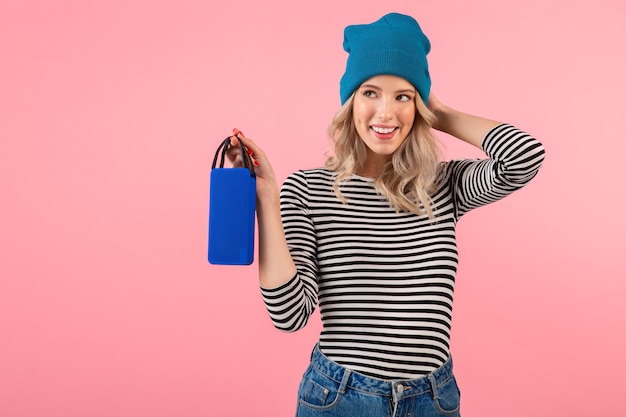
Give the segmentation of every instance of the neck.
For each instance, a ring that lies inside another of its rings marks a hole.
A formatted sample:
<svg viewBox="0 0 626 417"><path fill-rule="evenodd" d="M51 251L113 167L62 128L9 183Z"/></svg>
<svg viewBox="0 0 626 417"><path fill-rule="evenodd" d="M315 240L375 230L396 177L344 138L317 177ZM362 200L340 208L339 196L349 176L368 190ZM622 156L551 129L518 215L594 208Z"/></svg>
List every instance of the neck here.
<svg viewBox="0 0 626 417"><path fill-rule="evenodd" d="M356 172L359 176L370 178L375 178L381 173L384 166L389 160L389 157L380 157L374 158L370 156L365 162L362 168Z"/></svg>

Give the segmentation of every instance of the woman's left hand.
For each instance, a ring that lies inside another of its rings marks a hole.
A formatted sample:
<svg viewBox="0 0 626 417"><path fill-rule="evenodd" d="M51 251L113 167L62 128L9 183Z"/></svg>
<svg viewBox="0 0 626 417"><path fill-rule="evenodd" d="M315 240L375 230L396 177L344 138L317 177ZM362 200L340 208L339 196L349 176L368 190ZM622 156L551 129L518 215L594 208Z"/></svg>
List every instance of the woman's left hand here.
<svg viewBox="0 0 626 417"><path fill-rule="evenodd" d="M435 95L431 91L429 95L428 102L428 109L438 118L435 122L432 127L437 130L441 130L441 121L442 111L444 106Z"/></svg>
<svg viewBox="0 0 626 417"><path fill-rule="evenodd" d="M431 91L429 96L428 107L431 112L436 116L436 121L433 123L432 128L441 131L479 148L482 148L482 141L487 132L496 126L500 124L500 122L461 112L454 109L441 103Z"/></svg>

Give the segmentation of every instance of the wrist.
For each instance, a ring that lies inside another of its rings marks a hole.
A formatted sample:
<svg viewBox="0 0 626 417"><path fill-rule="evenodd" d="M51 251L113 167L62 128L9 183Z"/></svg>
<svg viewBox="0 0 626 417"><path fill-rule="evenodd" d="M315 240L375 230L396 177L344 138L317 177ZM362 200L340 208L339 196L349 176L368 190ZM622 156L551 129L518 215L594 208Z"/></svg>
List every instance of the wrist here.
<svg viewBox="0 0 626 417"><path fill-rule="evenodd" d="M434 109L433 113L436 117L436 121L432 127L437 130L447 133L451 133L451 125L453 120L455 119L458 112L452 108L445 105L441 105Z"/></svg>
<svg viewBox="0 0 626 417"><path fill-rule="evenodd" d="M277 187L272 187L271 189L260 192L257 189L257 211L260 213L264 211L270 211L280 207L280 193Z"/></svg>

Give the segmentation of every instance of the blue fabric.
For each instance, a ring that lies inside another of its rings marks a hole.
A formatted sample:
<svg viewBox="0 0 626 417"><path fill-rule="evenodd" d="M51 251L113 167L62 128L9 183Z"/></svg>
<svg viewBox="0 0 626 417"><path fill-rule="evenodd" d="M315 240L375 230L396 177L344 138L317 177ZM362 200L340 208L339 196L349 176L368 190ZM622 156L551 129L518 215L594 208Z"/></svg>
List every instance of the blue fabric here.
<svg viewBox="0 0 626 417"><path fill-rule="evenodd" d="M248 168L215 168L211 170L210 181L209 219L208 236L208 259L211 264L222 265L249 265L253 262L254 252L255 215L256 199L256 178Z"/></svg>
<svg viewBox="0 0 626 417"><path fill-rule="evenodd" d="M435 371L422 378L411 380L384 380L368 377L345 368L325 357L316 344L313 351L310 364L304 374L298 392L298 405L296 417L409 417L438 417L445 416L460 417L460 393L452 370L453 366L451 358Z"/></svg>
<svg viewBox="0 0 626 417"><path fill-rule="evenodd" d="M396 13L389 13L374 23L347 26L344 31L343 49L349 53L345 72L340 82L340 94L342 105L364 81L377 75L387 74L402 77L414 85L426 105L430 91L431 83L426 56L430 50L430 43L415 19L409 16Z"/></svg>

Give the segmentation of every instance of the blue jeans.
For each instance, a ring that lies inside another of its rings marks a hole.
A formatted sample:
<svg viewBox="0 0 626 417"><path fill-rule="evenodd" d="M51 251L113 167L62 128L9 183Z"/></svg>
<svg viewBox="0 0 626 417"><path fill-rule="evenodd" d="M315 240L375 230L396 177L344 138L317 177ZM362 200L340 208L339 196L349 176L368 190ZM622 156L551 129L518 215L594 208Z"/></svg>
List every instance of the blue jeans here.
<svg viewBox="0 0 626 417"><path fill-rule="evenodd" d="M316 345L313 351L310 364L304 374L298 392L298 404L296 417L434 417L449 416L460 417L460 393L452 369L452 362L451 358L438 369L424 377L412 380L383 380L369 377L347 369L325 357Z"/></svg>

